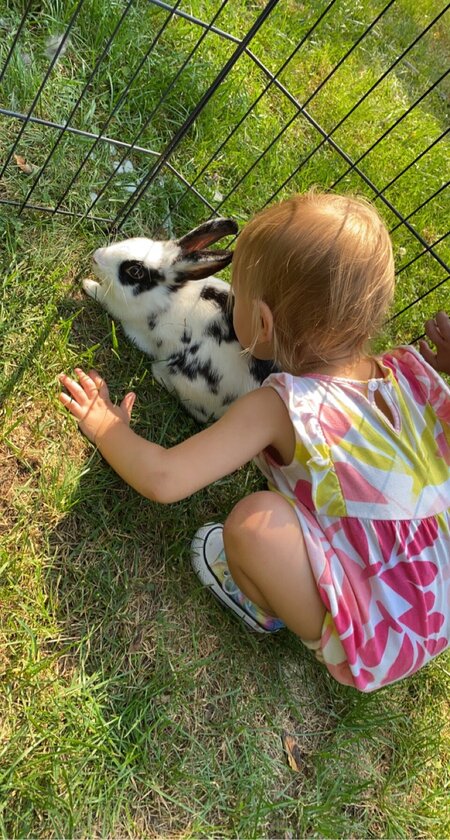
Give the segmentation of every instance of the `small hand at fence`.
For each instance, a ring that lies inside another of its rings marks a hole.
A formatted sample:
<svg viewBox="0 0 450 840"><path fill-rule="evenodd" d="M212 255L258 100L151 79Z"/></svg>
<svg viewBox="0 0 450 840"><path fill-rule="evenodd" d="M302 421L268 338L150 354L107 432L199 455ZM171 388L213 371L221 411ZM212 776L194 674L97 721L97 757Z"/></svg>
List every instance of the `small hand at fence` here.
<svg viewBox="0 0 450 840"><path fill-rule="evenodd" d="M436 347L436 351L434 353L427 342L423 340L419 341L421 354L429 364L438 371L450 374L450 319L445 312L439 310L434 319L429 319L425 324L425 330L428 337Z"/></svg>
<svg viewBox="0 0 450 840"><path fill-rule="evenodd" d="M87 374L81 368L76 368L75 372L78 378L78 382L64 373L59 376L60 382L69 393L63 392L59 395L59 400L77 420L81 430L91 442L97 443L101 435L105 433L112 425L119 424L129 425L136 394L129 392L118 407L111 402L107 386L101 376L94 369Z"/></svg>

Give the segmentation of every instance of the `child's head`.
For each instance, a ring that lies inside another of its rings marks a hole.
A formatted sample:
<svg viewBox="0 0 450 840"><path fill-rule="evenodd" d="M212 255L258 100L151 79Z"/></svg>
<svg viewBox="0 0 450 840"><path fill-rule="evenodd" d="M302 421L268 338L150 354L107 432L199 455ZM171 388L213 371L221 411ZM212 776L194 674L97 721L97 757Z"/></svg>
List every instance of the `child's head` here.
<svg viewBox="0 0 450 840"><path fill-rule="evenodd" d="M267 304L273 316L275 358L284 370L296 373L310 371L319 366L345 359L356 359L363 351L367 342L379 329L392 299L394 286L394 267L391 242L387 229L374 207L363 199L347 196L310 192L292 198L262 211L247 224L237 241L233 259L232 285L238 295L252 303L255 316L253 335L258 335L258 301Z"/></svg>

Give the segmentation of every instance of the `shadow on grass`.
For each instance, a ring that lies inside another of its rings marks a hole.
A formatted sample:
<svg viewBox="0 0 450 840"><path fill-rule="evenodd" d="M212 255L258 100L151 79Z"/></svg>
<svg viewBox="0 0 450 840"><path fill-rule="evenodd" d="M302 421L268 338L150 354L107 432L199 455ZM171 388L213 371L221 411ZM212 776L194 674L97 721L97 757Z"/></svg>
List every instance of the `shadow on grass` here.
<svg viewBox="0 0 450 840"><path fill-rule="evenodd" d="M32 366L36 358L43 348L56 323L71 315L75 316L77 312L81 307L75 300L66 298L66 292L57 305L51 311L40 328L36 337L27 351L26 355L23 357L10 376L6 378L0 389L0 404L9 398L15 388L20 382L23 376ZM80 272L73 280L69 289L69 293L75 291L78 287L84 272Z"/></svg>
<svg viewBox="0 0 450 840"><path fill-rule="evenodd" d="M402 826L427 825L419 804L404 805L401 816L394 811L399 788L411 794L420 781L425 757L438 754L440 731L436 718L431 726L423 686L428 674L368 696L336 684L290 632L263 640L248 633L200 587L189 565L189 542L194 531L204 521L233 504L239 489L231 482L165 509L137 496L94 453L74 495L72 509L53 532L47 584L68 651L59 661L62 675L78 684L79 699L91 721L93 700L96 710L92 726L98 762L90 759L91 790L107 787L111 797L104 804L110 832L121 830L128 819L159 836L189 831L195 836L282 836L287 830L298 836L382 836L387 825L396 837ZM294 736L300 760L300 773L288 768L281 741L284 730Z"/></svg>
<svg viewBox="0 0 450 840"><path fill-rule="evenodd" d="M313 784L315 751L328 740L333 729L327 676L290 633L262 640L248 633L201 588L189 564L189 545L194 531L207 520L224 519L238 499L262 481L250 467L177 504L162 507L141 497L123 482L88 444L88 456L75 489L64 502L65 514L51 533L46 585L61 635L60 677L72 686L92 725L97 745L92 753L91 736L75 763L87 760L92 786L99 791L107 785L112 794L104 805L108 830L118 832L131 815L147 831L164 833L189 829L208 836L213 827L248 836L259 835L269 821L274 830L287 820L287 812L298 812L298 791ZM149 380L145 357L118 336L120 356L102 343L95 362L105 377L120 400L134 376L140 381L133 428L145 436L170 446L199 429L173 398ZM287 766L280 741L283 729L296 733L304 761L301 781ZM84 353L90 317L104 318L102 311L89 309L86 317L80 318L70 344ZM102 335L100 322L93 334Z"/></svg>
<svg viewBox="0 0 450 840"><path fill-rule="evenodd" d="M62 448L45 486L35 487L33 522L24 529L32 541L37 530L46 553L35 589L25 601L30 604L30 627L34 627L32 607L42 603L54 629L39 635L40 653L23 666L15 701L20 709L7 779L0 773L7 836L28 836L43 829L58 836L170 836L223 837L300 836L382 836L385 826L394 826L390 836L399 836L424 826L414 815L413 786L420 790L420 772L439 751L439 727L425 731L428 695L437 709L437 680L427 693L420 689L437 671L368 697L334 683L291 633L261 640L248 633L201 588L189 565L189 544L194 531L207 520L222 520L240 497L261 486L261 478L251 466L172 506L153 505L122 482L73 426L64 436L54 419L39 444ZM64 339L77 362L92 359L111 386L112 396L120 399L131 386L138 394L133 427L140 433L169 447L199 428L167 393L152 383L145 358L118 335L116 348L110 346L110 324L101 310L88 305L73 323L71 317L81 303L69 300L63 316L73 329ZM293 734L300 752L301 772L289 769L280 742L283 730ZM48 537L41 534L48 519L54 524ZM403 798L400 819L396 815L399 794ZM27 543L26 553L36 564L35 553ZM101 338L97 345L89 345L92 334Z"/></svg>
<svg viewBox="0 0 450 840"><path fill-rule="evenodd" d="M212 512L215 498L200 497L163 509L137 496L94 455L77 489L72 508L51 536L51 563L46 582L56 608L59 627L69 650L59 661L62 675L88 682L101 697L101 725L96 726L102 745L102 763L91 771L99 788L107 781L116 796L130 798L119 817L119 825L129 809L157 834L192 829L204 834L221 826L247 836L260 833L273 810L277 827L287 819L280 814L297 806L298 791L314 777L313 753L327 742L332 728L326 682L309 655L284 637L260 640L245 631L200 588L189 563L189 543L193 532ZM286 767L280 736L285 729L297 734L303 760L301 781ZM232 802L244 802L244 809L233 813ZM305 683L289 684L303 676Z"/></svg>

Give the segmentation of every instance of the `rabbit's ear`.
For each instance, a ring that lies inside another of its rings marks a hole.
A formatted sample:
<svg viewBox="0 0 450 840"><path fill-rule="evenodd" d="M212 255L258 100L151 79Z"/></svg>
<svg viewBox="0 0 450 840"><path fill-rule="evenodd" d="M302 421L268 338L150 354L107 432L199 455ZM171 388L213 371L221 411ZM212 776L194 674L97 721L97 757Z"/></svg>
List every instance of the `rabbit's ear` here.
<svg viewBox="0 0 450 840"><path fill-rule="evenodd" d="M176 272L176 280L199 280L210 276L226 267L232 261L232 252L228 251L223 251L214 253L206 251L197 251L178 257L173 266Z"/></svg>
<svg viewBox="0 0 450 840"><path fill-rule="evenodd" d="M226 267L232 261L232 252L227 250L209 250L208 246L225 236L236 234L238 229L237 223L230 219L220 218L204 223L175 242L181 248L175 264L178 279L188 279L192 280L205 278Z"/></svg>
<svg viewBox="0 0 450 840"><path fill-rule="evenodd" d="M238 230L238 226L236 222L231 219L222 218L218 218L204 223L176 241L176 244L180 247L183 254L184 255L193 251L200 250L207 248L223 237L229 235L235 235Z"/></svg>

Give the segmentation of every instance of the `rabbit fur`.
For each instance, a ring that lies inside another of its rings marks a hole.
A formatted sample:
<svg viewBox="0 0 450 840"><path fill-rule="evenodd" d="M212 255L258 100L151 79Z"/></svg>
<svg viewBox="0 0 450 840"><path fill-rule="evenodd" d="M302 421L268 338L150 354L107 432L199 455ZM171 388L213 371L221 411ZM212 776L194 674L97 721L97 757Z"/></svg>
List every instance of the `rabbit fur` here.
<svg viewBox="0 0 450 840"><path fill-rule="evenodd" d="M84 291L99 302L115 319L119 320L127 336L151 359L153 377L170 392L174 392L188 412L200 423L218 419L239 396L258 387L275 368L271 362L262 361L243 353L234 331L229 285L225 281L210 275L231 263L232 251L208 250L208 246L225 236L237 233L237 226L234 220L219 218L205 223L178 240L158 241L146 238L132 238L97 249L93 256L93 270L97 279L84 279L83 284Z"/></svg>

